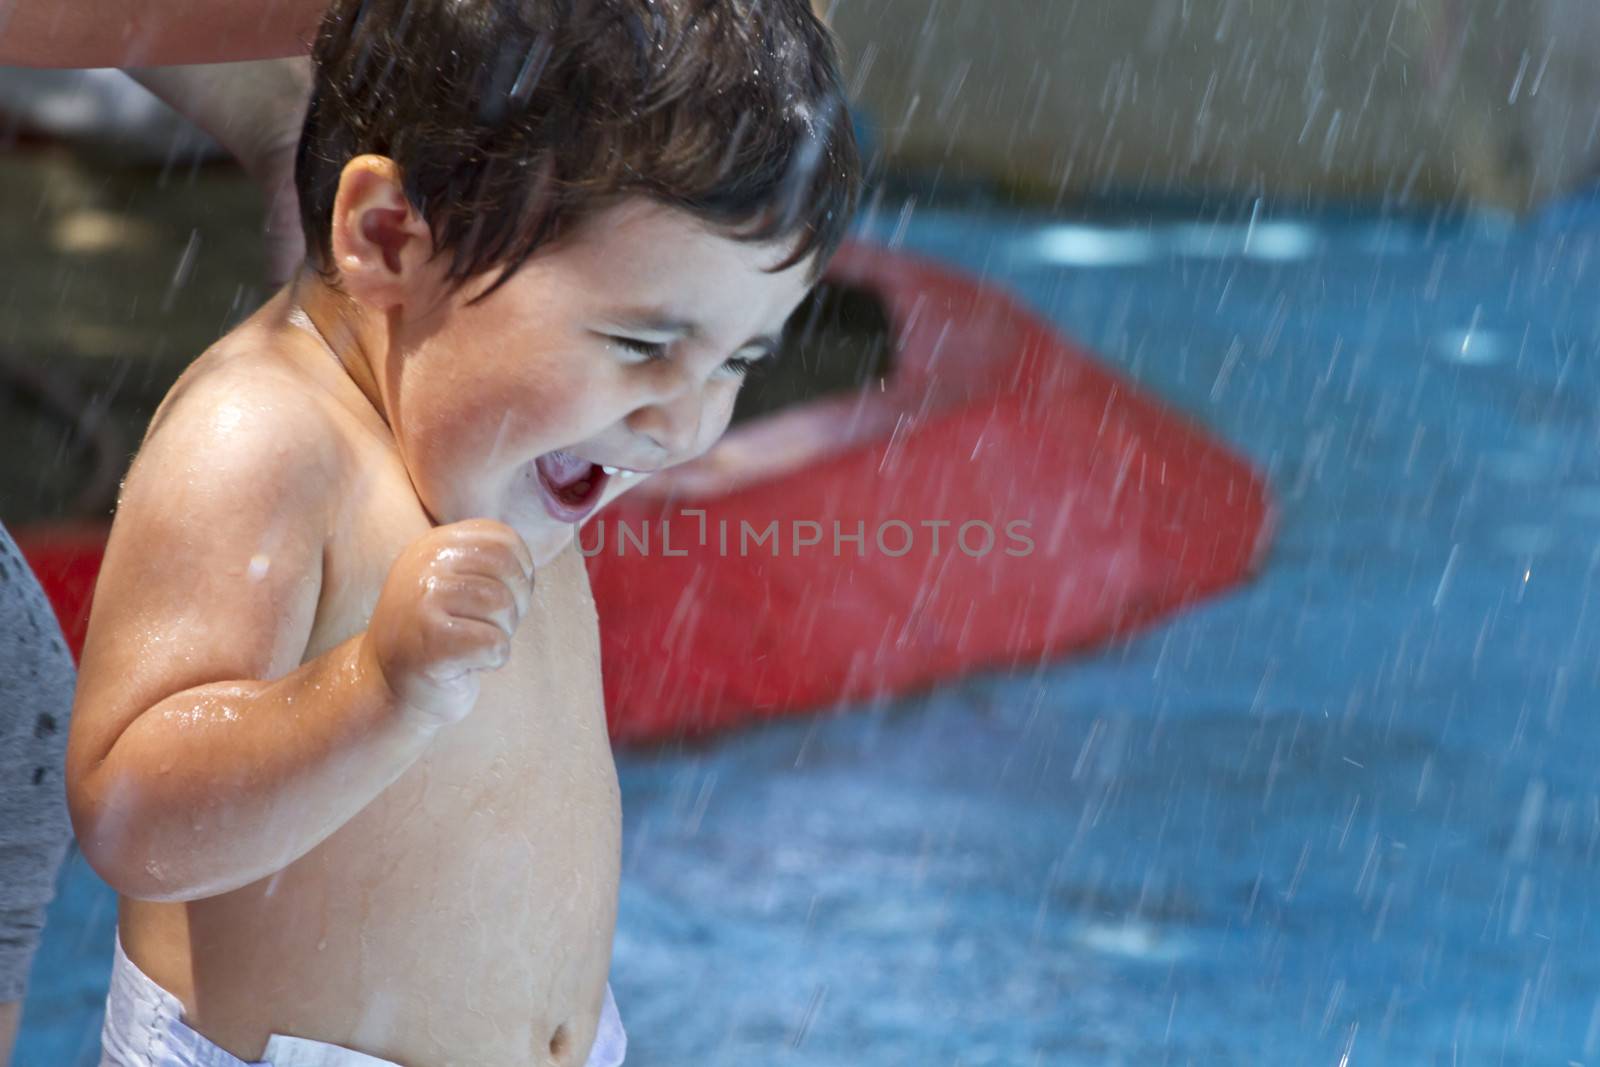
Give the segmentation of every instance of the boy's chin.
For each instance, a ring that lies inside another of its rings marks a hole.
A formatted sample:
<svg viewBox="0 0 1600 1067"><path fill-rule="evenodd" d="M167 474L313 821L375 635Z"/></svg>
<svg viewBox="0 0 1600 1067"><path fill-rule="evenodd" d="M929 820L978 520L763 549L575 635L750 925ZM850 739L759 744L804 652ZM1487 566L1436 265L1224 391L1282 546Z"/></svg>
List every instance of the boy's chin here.
<svg viewBox="0 0 1600 1067"><path fill-rule="evenodd" d="M562 522L549 514L539 500L519 499L502 506L497 517L512 529L523 541L536 567L542 567L553 561L572 545L578 529L572 524Z"/></svg>
<svg viewBox="0 0 1600 1067"><path fill-rule="evenodd" d="M513 524L513 528L524 540L536 568L544 567L553 561L572 544L577 527L571 525L544 522L535 524L532 528L525 524Z"/></svg>

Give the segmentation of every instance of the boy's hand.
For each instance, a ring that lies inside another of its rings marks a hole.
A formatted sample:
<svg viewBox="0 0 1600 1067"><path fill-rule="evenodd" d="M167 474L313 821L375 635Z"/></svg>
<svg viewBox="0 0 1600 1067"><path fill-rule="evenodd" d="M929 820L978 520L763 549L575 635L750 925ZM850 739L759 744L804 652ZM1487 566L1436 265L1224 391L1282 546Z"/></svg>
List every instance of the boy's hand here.
<svg viewBox="0 0 1600 1067"><path fill-rule="evenodd" d="M488 520L471 520L436 528L409 546L392 565L365 635L365 651L406 711L431 730L458 720L469 714L478 696L479 672L501 668L509 659L511 639L530 604L534 569L531 557L521 538L505 524Z"/></svg>

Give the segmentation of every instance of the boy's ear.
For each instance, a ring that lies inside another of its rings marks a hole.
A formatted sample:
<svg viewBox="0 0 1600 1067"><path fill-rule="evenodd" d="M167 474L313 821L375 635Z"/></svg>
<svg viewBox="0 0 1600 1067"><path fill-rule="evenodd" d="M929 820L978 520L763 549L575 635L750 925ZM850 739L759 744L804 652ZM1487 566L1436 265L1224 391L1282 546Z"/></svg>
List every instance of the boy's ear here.
<svg viewBox="0 0 1600 1067"><path fill-rule="evenodd" d="M434 252L430 229L405 196L399 166L392 160L375 154L355 157L344 167L336 195L331 230L331 250L340 281L354 298L383 310L406 302Z"/></svg>

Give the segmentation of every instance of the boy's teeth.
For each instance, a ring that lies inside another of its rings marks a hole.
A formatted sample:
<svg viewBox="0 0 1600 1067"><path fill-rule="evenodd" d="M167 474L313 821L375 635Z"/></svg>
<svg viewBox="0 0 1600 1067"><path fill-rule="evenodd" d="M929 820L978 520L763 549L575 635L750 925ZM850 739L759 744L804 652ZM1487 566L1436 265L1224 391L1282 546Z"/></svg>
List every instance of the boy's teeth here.
<svg viewBox="0 0 1600 1067"><path fill-rule="evenodd" d="M601 465L601 468L606 475L610 476L614 476L619 473L619 468L606 465Z"/></svg>

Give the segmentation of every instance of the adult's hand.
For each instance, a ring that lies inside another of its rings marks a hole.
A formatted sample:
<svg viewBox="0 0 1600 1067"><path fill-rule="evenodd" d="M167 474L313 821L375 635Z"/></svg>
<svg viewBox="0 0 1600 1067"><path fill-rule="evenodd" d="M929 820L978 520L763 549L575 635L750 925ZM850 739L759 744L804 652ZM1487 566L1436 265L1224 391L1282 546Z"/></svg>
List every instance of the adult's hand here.
<svg viewBox="0 0 1600 1067"><path fill-rule="evenodd" d="M173 65L287 57L308 53L327 0L52 0L6 0L0 7L0 65L81 68Z"/></svg>
<svg viewBox="0 0 1600 1067"><path fill-rule="evenodd" d="M20 1022L22 1005L21 1001L7 1001L0 1004L0 1067L10 1067L11 1060Z"/></svg>

